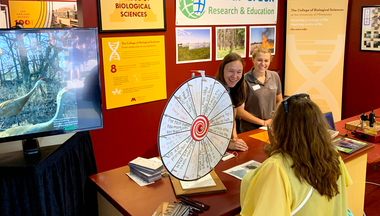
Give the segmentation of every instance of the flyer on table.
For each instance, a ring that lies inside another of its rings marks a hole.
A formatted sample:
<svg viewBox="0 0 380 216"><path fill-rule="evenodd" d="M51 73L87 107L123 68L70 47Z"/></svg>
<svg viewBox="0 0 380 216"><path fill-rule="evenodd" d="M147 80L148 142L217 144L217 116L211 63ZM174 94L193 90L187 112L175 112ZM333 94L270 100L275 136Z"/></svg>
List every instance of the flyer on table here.
<svg viewBox="0 0 380 216"><path fill-rule="evenodd" d="M140 37L122 37L102 38L102 46L104 74L106 97L106 109L110 109L144 103L168 98L166 92L166 79L165 56L164 36L142 36Z"/></svg>

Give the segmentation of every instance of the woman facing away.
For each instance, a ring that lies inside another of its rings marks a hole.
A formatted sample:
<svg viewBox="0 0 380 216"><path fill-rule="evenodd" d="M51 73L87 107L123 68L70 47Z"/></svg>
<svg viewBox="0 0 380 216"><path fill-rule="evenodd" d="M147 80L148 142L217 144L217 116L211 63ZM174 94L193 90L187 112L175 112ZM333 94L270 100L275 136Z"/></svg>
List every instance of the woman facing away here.
<svg viewBox="0 0 380 216"><path fill-rule="evenodd" d="M242 132L244 132L256 129L262 126L267 126L272 121L271 117L271 113L282 100L281 80L276 72L268 70L272 57L270 51L265 47L260 47L253 52L252 59L254 67L248 72L245 75L247 98L246 97L245 105L237 109L237 114L241 119L241 126Z"/></svg>
<svg viewBox="0 0 380 216"><path fill-rule="evenodd" d="M220 65L218 71L215 76L215 78L222 82L226 87L229 91L234 107L234 112L236 115L236 108L244 105L244 103L246 96L245 84L243 76L244 72L244 62L238 54L234 53L229 53L231 54L226 55ZM231 150L237 150L244 151L248 150L248 146L242 139L238 139L236 129L236 123L234 119L234 126L232 138L228 148Z"/></svg>
<svg viewBox="0 0 380 216"><path fill-rule="evenodd" d="M328 124L318 106L310 100L308 94L300 94L289 97L278 106L274 114L273 121L268 128L268 133L271 144L266 146L265 150L269 157L256 169L246 174L242 179L240 200L241 206L241 215L274 216L286 216L290 215L301 216L348 216L346 193L346 187L353 183L339 154L333 145L328 130Z"/></svg>

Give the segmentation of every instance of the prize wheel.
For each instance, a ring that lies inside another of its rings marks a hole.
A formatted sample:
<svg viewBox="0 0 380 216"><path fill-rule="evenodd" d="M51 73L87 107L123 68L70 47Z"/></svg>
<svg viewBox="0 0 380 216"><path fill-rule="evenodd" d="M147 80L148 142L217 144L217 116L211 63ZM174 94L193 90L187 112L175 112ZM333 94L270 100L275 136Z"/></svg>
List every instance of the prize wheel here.
<svg viewBox="0 0 380 216"><path fill-rule="evenodd" d="M205 78L197 77L190 79L181 85L173 94L167 103L161 118L158 137L158 146L161 159L166 169L171 175L180 180L190 181L199 179L211 172L221 159L226 151L233 131L234 114L232 102L229 94L227 90L221 82L214 78L206 76Z"/></svg>

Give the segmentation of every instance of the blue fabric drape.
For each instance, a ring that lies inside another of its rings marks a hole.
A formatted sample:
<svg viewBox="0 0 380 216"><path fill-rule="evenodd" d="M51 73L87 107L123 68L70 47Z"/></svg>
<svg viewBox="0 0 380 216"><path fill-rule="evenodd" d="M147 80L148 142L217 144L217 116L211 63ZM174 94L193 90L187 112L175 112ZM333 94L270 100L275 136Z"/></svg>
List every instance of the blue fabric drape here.
<svg viewBox="0 0 380 216"><path fill-rule="evenodd" d="M86 215L97 215L97 193L88 176L97 173L96 165L91 138L89 132L78 132L58 148L50 155L35 166L19 167L0 167L0 215L25 215L48 216L63 215L61 216Z"/></svg>

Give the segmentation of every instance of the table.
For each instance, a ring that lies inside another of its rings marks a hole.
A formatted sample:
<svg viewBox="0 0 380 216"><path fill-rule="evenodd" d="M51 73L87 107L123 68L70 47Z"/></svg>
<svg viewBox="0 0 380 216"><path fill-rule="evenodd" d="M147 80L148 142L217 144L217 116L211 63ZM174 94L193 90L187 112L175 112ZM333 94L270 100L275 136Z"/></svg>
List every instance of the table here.
<svg viewBox="0 0 380 216"><path fill-rule="evenodd" d="M129 170L128 165L118 168L93 175L89 177L95 184L100 194L112 204L118 211L124 215L151 215L162 202L172 202L177 200L169 178L165 178L147 186L141 187L131 180L126 174ZM257 133L264 132L258 128L257 130L246 132L238 135L241 139L245 140L249 147L249 150L245 152L239 152L237 157L231 159L226 161L222 161L214 168L217 174L227 189L227 192L223 193L194 196L190 197L211 206L209 210L202 213L202 216L213 215L237 215L240 211L240 180L223 172L225 170L253 159L259 162L263 162L267 157L263 150L263 141L251 138L250 135ZM367 153L373 149L373 143L349 155L341 153L343 160L353 164L353 169L366 169L366 163L362 163L356 164L358 158L365 157ZM364 200L364 189L358 192L357 190L361 190L365 182L361 181L357 181L353 185L358 187L350 186L360 201L355 200L349 207L356 212L363 210ZM353 207L354 202L360 202L362 206ZM98 207L102 208L101 203ZM363 195L361 199L361 192Z"/></svg>
<svg viewBox="0 0 380 216"><path fill-rule="evenodd" d="M41 147L41 157L24 158L23 152L21 151L6 153L0 155L0 215L34 215L39 216L62 215L97 215L97 204L96 191L90 186L88 176L97 172L95 159L92 146L91 138L89 132L78 132L65 142L63 144Z"/></svg>
<svg viewBox="0 0 380 216"><path fill-rule="evenodd" d="M345 134L349 135L347 137L355 139L354 135L351 134L349 130L345 129L345 124L352 121L358 120L358 118L360 118L361 113L359 113L358 116L354 116L335 123L336 131L339 131L340 136L341 135L345 135ZM380 161L380 143L374 145L374 150L368 153L367 162L368 163L375 163ZM378 108L374 110L376 116L380 116L380 108ZM365 113L368 115L371 112L369 111Z"/></svg>
<svg viewBox="0 0 380 216"><path fill-rule="evenodd" d="M354 155L350 155L346 156L345 163L350 175L354 182L354 184L347 188L348 204L350 209L354 215L363 215L364 205L365 188L367 164L379 162L380 160L380 144L375 144L368 142L372 147L372 151L368 152L368 154L363 154L359 156ZM354 116L335 123L336 130L339 131L339 135L348 135L346 136L353 139L357 139L351 134L349 130L345 129L345 124L352 121L359 120L361 113L359 113L358 116ZM374 110L376 116L380 116L380 108ZM368 115L370 111L365 113ZM365 151L365 149L362 150Z"/></svg>

